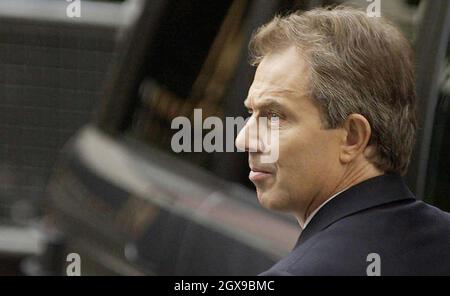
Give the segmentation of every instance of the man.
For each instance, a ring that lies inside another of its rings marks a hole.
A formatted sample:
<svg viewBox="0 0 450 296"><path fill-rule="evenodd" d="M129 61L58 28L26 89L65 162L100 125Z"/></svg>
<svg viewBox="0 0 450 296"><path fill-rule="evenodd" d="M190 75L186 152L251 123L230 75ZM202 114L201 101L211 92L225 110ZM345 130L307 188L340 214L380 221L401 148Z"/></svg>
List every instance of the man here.
<svg viewBox="0 0 450 296"><path fill-rule="evenodd" d="M255 32L250 45L257 71L245 102L251 116L236 140L237 148L249 151L250 180L255 184L259 202L266 208L293 213L303 230L292 252L263 275L450 275L450 214L415 199L402 180L408 166L416 129L414 79L412 53L409 44L398 30L384 19L368 17L365 13L350 8L338 7L333 9L315 9L302 14L296 13L283 17L277 17ZM267 143L248 131L256 126L261 116L277 123L279 157L274 163L265 163L260 160L267 152Z"/></svg>

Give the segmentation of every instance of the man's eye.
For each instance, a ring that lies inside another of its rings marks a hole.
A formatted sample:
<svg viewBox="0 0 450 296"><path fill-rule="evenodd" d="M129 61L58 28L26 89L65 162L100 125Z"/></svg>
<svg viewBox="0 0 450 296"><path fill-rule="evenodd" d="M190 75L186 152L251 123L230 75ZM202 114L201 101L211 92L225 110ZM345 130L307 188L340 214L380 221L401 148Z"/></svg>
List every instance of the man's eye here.
<svg viewBox="0 0 450 296"><path fill-rule="evenodd" d="M269 112L267 117L268 117L269 120L273 122L274 121L278 121L279 119L279 115L277 113L273 112Z"/></svg>

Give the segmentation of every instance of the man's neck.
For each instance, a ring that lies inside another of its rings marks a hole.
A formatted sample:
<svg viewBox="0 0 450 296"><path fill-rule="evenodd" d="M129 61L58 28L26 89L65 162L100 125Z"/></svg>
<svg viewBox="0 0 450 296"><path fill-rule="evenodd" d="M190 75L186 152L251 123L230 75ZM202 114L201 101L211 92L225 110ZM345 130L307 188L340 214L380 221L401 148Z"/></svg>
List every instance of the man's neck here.
<svg viewBox="0 0 450 296"><path fill-rule="evenodd" d="M308 218L320 208L325 202L329 200L333 197L351 187L368 179L384 174L385 173L377 169L371 164L367 164L367 165L360 168L361 169L349 171L343 174L339 181L333 187L333 189L324 194L313 199L310 204L307 208L303 216L297 216L300 225L306 227L305 222L310 220Z"/></svg>
<svg viewBox="0 0 450 296"><path fill-rule="evenodd" d="M315 209L310 215L306 217L304 221L300 220L298 220L298 222L303 231L312 219L315 214L327 203L335 197L347 189L347 188L345 189L334 194Z"/></svg>

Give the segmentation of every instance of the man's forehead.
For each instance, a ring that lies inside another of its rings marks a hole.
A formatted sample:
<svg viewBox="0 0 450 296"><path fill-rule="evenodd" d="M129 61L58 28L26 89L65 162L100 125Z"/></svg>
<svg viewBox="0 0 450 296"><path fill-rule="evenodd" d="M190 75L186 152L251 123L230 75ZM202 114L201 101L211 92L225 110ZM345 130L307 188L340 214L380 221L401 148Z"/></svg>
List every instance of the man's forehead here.
<svg viewBox="0 0 450 296"><path fill-rule="evenodd" d="M264 57L257 69L255 75L254 80L249 90L248 96L247 100L253 101L268 96L273 96L282 98L289 97L296 97L304 95L306 88L308 78L306 64L294 47L284 51Z"/></svg>
<svg viewBox="0 0 450 296"><path fill-rule="evenodd" d="M265 96L270 96L285 95L294 94L299 92L299 90L294 87L291 87L283 86L273 83L258 83L256 80L252 85L249 90L249 97L251 97L258 96L256 97Z"/></svg>
<svg viewBox="0 0 450 296"><path fill-rule="evenodd" d="M251 101L258 98L270 96L279 96L286 95L292 93L294 93L294 89L285 89L276 85L258 85L254 83L253 83L248 92L248 97L247 95L246 101Z"/></svg>
<svg viewBox="0 0 450 296"><path fill-rule="evenodd" d="M248 95L244 102L246 106L254 105L255 101L259 101L265 98L275 98L278 100L288 96L294 96L299 93L297 89L291 88L284 88L274 84L260 84L260 85L253 83L249 91Z"/></svg>
<svg viewBox="0 0 450 296"><path fill-rule="evenodd" d="M273 75L271 78L269 74L265 79L259 79L256 76L249 90L248 95L244 102L245 106L250 106L261 103L266 99L273 99L281 103L296 99L307 95L307 89L303 86L304 82L301 76L295 76L295 72L290 74L277 77Z"/></svg>

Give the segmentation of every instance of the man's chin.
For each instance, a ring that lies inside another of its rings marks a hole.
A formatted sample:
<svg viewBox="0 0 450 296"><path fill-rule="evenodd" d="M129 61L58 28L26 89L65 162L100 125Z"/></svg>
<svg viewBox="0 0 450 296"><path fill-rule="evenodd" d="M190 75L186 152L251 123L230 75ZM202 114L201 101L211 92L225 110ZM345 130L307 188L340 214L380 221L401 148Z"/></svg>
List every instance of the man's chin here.
<svg viewBox="0 0 450 296"><path fill-rule="evenodd" d="M257 189L257 196L258 200L262 207L263 207L270 210L279 211L283 211L285 210L275 194L271 192L264 191Z"/></svg>

